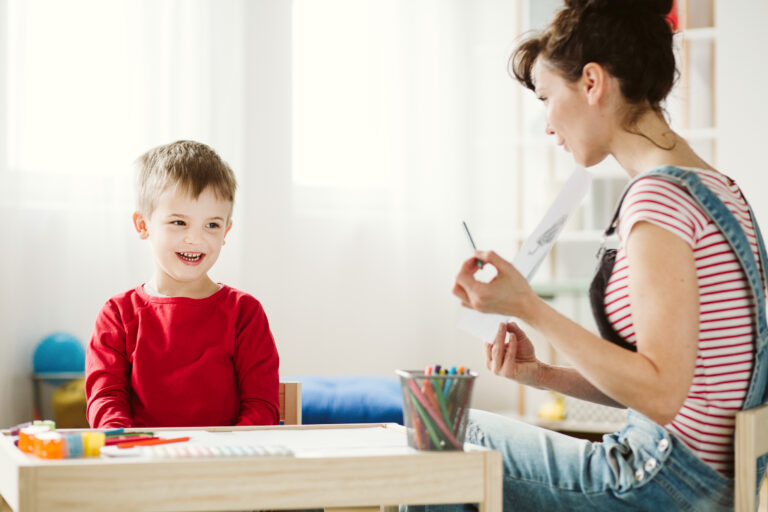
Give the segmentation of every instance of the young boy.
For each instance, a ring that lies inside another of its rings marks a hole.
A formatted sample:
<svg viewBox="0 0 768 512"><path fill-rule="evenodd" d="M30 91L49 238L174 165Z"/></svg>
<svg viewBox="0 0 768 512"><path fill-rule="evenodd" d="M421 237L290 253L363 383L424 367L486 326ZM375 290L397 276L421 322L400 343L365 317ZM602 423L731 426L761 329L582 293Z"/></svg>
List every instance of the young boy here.
<svg viewBox="0 0 768 512"><path fill-rule="evenodd" d="M278 354L264 311L258 301L250 295L211 280L207 273L215 263L230 228L236 182L231 168L207 145L189 141L179 141L150 150L138 159L138 209L133 215L133 222L140 238L149 240L154 254L155 271L149 282L109 299L99 313L86 355L86 388L88 420L92 428L277 424L278 420Z"/></svg>

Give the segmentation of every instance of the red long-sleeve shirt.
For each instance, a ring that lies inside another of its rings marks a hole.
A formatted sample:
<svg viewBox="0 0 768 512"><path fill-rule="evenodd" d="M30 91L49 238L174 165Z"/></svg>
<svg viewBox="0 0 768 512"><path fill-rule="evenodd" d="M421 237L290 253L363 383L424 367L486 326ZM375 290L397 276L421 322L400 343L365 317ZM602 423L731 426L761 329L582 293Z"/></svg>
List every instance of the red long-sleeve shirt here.
<svg viewBox="0 0 768 512"><path fill-rule="evenodd" d="M111 298L100 311L86 354L86 389L88 421L93 428L116 427L206 426L229 425L275 425L279 418L279 358L264 310L256 299L248 294L226 286L207 298L165 297L150 296L140 286Z"/></svg>

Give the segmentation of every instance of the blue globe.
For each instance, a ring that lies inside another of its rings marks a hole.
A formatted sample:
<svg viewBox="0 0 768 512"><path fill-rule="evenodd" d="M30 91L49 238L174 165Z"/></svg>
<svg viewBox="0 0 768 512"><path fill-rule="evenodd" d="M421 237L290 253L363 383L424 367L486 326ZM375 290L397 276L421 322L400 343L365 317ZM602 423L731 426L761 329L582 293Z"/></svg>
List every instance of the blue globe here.
<svg viewBox="0 0 768 512"><path fill-rule="evenodd" d="M33 358L33 368L35 373L56 372L83 372L85 364L85 352L83 344L74 336L65 332L56 332L44 338L36 347Z"/></svg>

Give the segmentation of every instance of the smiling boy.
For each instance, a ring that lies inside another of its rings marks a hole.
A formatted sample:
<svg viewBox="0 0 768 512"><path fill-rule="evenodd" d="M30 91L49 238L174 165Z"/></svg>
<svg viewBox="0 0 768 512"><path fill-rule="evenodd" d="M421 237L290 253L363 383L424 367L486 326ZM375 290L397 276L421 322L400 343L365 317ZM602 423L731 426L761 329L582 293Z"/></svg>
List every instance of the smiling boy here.
<svg viewBox="0 0 768 512"><path fill-rule="evenodd" d="M138 159L138 209L133 215L133 224L141 239L150 241L155 265L154 273L149 282L109 299L100 312L86 354L86 388L88 420L92 428L276 424L278 420L278 355L265 313L259 302L251 295L212 281L207 274L216 261L230 229L236 183L232 170L209 146L191 141L178 141L148 151Z"/></svg>

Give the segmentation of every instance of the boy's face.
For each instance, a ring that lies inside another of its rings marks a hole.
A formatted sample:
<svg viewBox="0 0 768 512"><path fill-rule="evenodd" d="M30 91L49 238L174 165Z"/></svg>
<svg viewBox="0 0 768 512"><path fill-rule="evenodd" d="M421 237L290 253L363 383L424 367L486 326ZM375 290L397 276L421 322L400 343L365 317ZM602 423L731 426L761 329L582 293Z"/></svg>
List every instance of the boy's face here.
<svg viewBox="0 0 768 512"><path fill-rule="evenodd" d="M200 291L211 283L207 273L217 260L226 235L231 227L229 217L232 206L231 202L217 198L211 187L207 188L195 199L174 187L170 187L159 196L155 209L148 219L138 212L134 216L134 224L142 239L148 238L152 245L156 265L155 284L161 293L175 295Z"/></svg>

